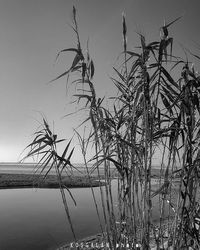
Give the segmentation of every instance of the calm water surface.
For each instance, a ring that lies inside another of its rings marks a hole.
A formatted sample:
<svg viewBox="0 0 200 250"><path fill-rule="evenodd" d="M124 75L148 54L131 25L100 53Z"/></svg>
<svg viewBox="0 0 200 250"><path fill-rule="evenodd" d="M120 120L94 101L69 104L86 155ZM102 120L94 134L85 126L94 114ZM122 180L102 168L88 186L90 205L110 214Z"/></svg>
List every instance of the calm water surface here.
<svg viewBox="0 0 200 250"><path fill-rule="evenodd" d="M9 190L0 190L0 246L0 250L20 250L24 249L29 250L36 249L40 250L53 249L67 242L71 242L73 239L71 232L64 210L59 190L55 189L11 189ZM71 218L72 218L76 234L79 239L99 232L98 220L95 212L90 189L85 188L83 189L78 188L72 190L73 195L77 202L77 208L74 204L69 196L68 196ZM96 193L99 193L97 189L96 187Z"/></svg>
<svg viewBox="0 0 200 250"><path fill-rule="evenodd" d="M35 250L56 249L57 247L69 242L73 241L73 239L69 224L67 220L59 189L7 189L3 190L0 190L0 250ZM98 221L92 196L91 189L87 188L73 188L71 191L77 203L76 207L67 192L66 193L71 216L77 238L80 239L100 232L100 227ZM100 195L99 188L94 188L97 201L100 208ZM158 213L156 207L158 203L158 199L153 210L153 217L158 219ZM113 190L117 190L117 180L112 181Z"/></svg>

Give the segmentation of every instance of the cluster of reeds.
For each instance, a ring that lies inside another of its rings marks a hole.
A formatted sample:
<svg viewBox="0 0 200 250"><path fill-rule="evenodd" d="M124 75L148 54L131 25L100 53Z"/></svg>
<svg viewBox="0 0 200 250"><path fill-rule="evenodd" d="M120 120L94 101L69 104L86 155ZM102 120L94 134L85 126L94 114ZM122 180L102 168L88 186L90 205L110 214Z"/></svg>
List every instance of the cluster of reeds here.
<svg viewBox="0 0 200 250"><path fill-rule="evenodd" d="M85 108L88 112L88 116L84 122L91 124L91 131L88 138L83 138L77 133L81 144L86 168L88 163L86 159L87 145L92 142L95 149L95 154L92 160L94 164L92 169L98 169L103 166L104 170L105 187L101 187L102 205L106 236L111 249L116 249L117 244L131 245L134 250L140 245L141 249L150 249L152 238L156 243L157 249L164 245L167 236L168 248L171 244L172 249L186 249L190 246L199 248L199 227L198 223L200 219L198 198L199 180L199 160L200 124L199 115L200 77L189 62L179 58L172 53L173 43L173 38L169 36L169 27L176 22L179 18L160 28L160 40L147 43L144 36L139 33L140 45L134 51L128 50L127 39L127 28L124 16L122 24L123 28L123 51L119 67L114 69L114 75L112 79L118 94L112 98L113 104L108 108L104 103L104 99L97 97L93 80L95 72L94 64L87 49L84 55L80 41L76 16L76 9L73 7L73 29L76 35L77 41L76 47L61 50L59 54L67 52L74 52L75 56L70 68L52 81L54 81L74 73L80 75L73 83L80 86L78 92L74 95L79 103L85 100ZM152 183L153 155L160 149L160 158L161 162L159 187L156 191L152 189ZM114 206L112 190L112 165L116 168L118 175L118 189L117 212ZM56 154L53 145L51 153L45 161L44 169L52 159L59 170L60 164L59 159L67 165L65 158L66 149L60 159ZM155 196L159 196L160 201L158 211L161 220L155 225L152 216L152 209ZM179 175L179 186L174 194L174 175ZM45 135L41 141L35 140L30 146L46 141ZM41 146L37 150L37 154L45 147ZM36 153L33 147L31 154ZM164 208L168 208L167 216Z"/></svg>
<svg viewBox="0 0 200 250"><path fill-rule="evenodd" d="M70 215L65 193L64 190L66 189L70 195L75 204L76 203L70 191L67 187L63 185L61 178L63 172L70 174L74 167L71 163L70 160L73 154L74 148L69 152L69 148L72 141L69 141L61 155L58 154L57 145L59 143L65 141L65 139L58 140L57 135L52 132L49 125L43 117L43 122L39 128L34 134L34 139L26 148L28 151L27 155L21 160L23 161L27 158L37 158L37 163L34 169L34 173L39 175L38 176L42 176L43 181L53 168L55 170L64 206L65 210L71 229L74 238L76 241L76 237Z"/></svg>

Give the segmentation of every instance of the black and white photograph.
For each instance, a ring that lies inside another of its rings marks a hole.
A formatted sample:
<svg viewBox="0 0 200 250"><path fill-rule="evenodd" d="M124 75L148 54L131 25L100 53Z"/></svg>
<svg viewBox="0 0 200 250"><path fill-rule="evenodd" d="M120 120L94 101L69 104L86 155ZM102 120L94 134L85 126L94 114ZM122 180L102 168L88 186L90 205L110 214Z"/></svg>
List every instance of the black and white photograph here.
<svg viewBox="0 0 200 250"><path fill-rule="evenodd" d="M91 250L95 249L116 250L200 250L200 14L200 2L196 0L56 0L0 0L0 250Z"/></svg>

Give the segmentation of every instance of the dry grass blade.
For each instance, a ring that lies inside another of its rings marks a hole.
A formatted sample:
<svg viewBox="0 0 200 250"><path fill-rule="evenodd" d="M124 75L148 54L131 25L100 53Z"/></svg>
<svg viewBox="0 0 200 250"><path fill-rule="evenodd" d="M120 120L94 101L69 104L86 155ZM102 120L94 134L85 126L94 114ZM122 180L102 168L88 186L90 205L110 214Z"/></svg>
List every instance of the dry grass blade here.
<svg viewBox="0 0 200 250"><path fill-rule="evenodd" d="M80 53L78 49L74 48L67 48L69 49L64 49L59 52L56 57L55 61L57 61L58 57L62 54L60 53L67 52L76 52L78 55Z"/></svg>
<svg viewBox="0 0 200 250"><path fill-rule="evenodd" d="M181 16L177 18L169 23L170 24L165 25L166 29L167 28L182 18L184 16Z"/></svg>
<svg viewBox="0 0 200 250"><path fill-rule="evenodd" d="M127 32L126 21L125 20L125 16L123 12L122 20L123 19L122 23L123 21L123 36L124 50L126 53L127 45L127 40L126 42L127 38L127 35L126 37Z"/></svg>
<svg viewBox="0 0 200 250"><path fill-rule="evenodd" d="M68 70L61 74L57 77L49 82L50 83L55 81L63 77L64 76L66 76L70 73L71 69Z"/></svg>
<svg viewBox="0 0 200 250"><path fill-rule="evenodd" d="M74 198L70 190L67 186L63 185L63 186L68 192L70 196L73 201L75 206L77 206L76 200Z"/></svg>

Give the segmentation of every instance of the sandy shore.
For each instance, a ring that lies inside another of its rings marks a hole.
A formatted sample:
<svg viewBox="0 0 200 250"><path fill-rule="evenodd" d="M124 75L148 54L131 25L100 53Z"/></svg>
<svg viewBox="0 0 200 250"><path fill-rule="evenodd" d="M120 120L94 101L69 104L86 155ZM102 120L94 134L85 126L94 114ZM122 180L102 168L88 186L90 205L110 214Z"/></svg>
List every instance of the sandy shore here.
<svg viewBox="0 0 200 250"><path fill-rule="evenodd" d="M66 244L56 249L57 250L96 250L107 250L105 249L109 250L110 249L108 243L108 241L105 241L105 239L101 233L95 235L87 237L81 240L79 240L76 242L72 242L68 244ZM151 250L156 250L157 248L156 242L155 241L153 237L151 237L150 241L150 245L149 245ZM160 244L160 247L164 247L164 249L170 249L172 248L168 247L168 237L165 237L163 243L164 244ZM118 244L119 249L125 249L123 250L130 249L132 248L126 247L120 247L120 244ZM140 249L139 247L142 245L138 244L137 245L138 249Z"/></svg>
<svg viewBox="0 0 200 250"><path fill-rule="evenodd" d="M21 174L13 173L15 174L7 173L1 173L0 176L0 189L13 188L26 188L30 187L30 188L34 187L45 188L59 188L59 184L56 175L50 175L45 178L45 180L43 176L41 176L30 174ZM88 177L86 176L63 176L62 179L62 183L68 188L86 187L90 187L90 182ZM96 177L91 177L91 183L93 187L98 186L99 186L99 182Z"/></svg>

